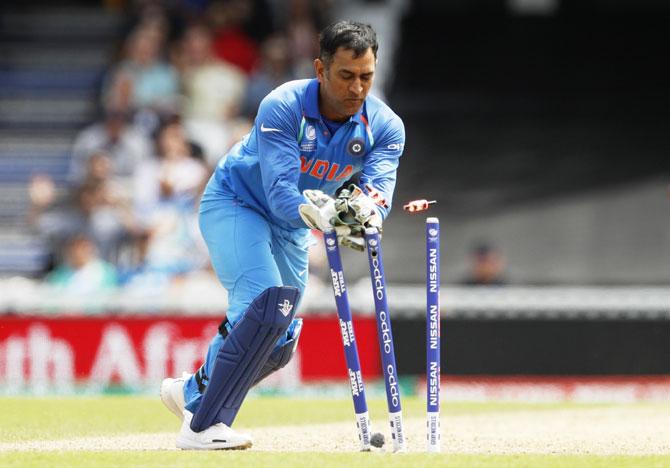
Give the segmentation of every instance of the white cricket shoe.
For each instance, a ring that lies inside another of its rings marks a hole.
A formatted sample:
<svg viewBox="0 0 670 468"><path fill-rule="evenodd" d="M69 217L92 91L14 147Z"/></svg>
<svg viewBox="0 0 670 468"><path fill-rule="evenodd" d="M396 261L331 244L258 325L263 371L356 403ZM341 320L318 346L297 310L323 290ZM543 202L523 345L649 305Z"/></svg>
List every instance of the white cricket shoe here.
<svg viewBox="0 0 670 468"><path fill-rule="evenodd" d="M177 448L189 450L209 450L232 449L246 449L252 447L252 439L250 435L238 433L228 426L223 423L217 423L200 432L194 432L190 427L193 414L187 410L183 411L184 416L181 428L176 441Z"/></svg>
<svg viewBox="0 0 670 468"><path fill-rule="evenodd" d="M181 378L167 378L162 381L160 392L160 396L161 400L166 407L182 421L184 417L183 413L185 405L183 389L185 381L191 374L184 372Z"/></svg>

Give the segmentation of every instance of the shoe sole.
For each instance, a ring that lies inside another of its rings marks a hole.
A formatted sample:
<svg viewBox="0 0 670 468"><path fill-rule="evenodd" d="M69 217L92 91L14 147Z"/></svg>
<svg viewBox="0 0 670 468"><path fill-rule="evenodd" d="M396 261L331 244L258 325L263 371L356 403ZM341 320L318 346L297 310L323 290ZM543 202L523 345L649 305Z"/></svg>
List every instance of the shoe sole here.
<svg viewBox="0 0 670 468"><path fill-rule="evenodd" d="M161 400L168 410L169 410L178 417L180 421L183 421L184 416L182 411L177 404L171 394L170 389L172 387L172 383L177 379L166 378L162 383L160 389L160 396Z"/></svg>
<svg viewBox="0 0 670 468"><path fill-rule="evenodd" d="M252 441L243 442L242 444L231 445L231 443L217 443L205 444L195 443L189 440L185 440L178 437L176 443L177 448L184 450L243 450L251 448L253 444Z"/></svg>

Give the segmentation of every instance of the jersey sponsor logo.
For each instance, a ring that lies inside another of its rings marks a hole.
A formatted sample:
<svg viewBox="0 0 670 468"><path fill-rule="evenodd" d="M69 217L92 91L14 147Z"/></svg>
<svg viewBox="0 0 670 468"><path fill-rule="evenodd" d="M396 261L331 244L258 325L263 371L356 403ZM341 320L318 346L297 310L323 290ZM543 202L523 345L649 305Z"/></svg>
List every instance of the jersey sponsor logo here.
<svg viewBox="0 0 670 468"><path fill-rule="evenodd" d="M339 181L346 180L353 172L353 165L347 165L342 168L338 163L332 163L326 160L316 159L309 160L304 156L300 156L301 166L301 173L308 173L309 175L318 179L330 181Z"/></svg>
<svg viewBox="0 0 670 468"><path fill-rule="evenodd" d="M263 122L262 124L261 122L261 126L260 128L261 132L281 132L281 130L276 128L265 127Z"/></svg>
<svg viewBox="0 0 670 468"><path fill-rule="evenodd" d="M387 146L387 149L394 151L401 151L403 147L403 144L401 143L392 143Z"/></svg>
<svg viewBox="0 0 670 468"><path fill-rule="evenodd" d="M347 146L347 150L350 155L355 157L362 156L364 152L365 148L365 143L363 139L359 138L354 138L348 142Z"/></svg>

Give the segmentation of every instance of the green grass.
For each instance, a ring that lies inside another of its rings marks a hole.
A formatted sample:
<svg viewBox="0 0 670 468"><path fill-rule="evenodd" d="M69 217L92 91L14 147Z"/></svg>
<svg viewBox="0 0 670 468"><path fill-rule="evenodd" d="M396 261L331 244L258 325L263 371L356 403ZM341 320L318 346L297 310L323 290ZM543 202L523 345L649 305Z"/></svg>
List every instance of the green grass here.
<svg viewBox="0 0 670 468"><path fill-rule="evenodd" d="M26 398L0 398L0 442L10 442L45 439L77 437L131 433L148 433L178 430L179 424L176 418L164 408L158 398L123 396L106 396L102 397ZM241 410L235 424L238 428L283 425L313 424L353 420L353 407L350 399L331 399L255 398L247 401ZM575 408L573 404L470 403L451 403L442 405L443 414L458 415L505 411L540 410L545 411L566 408ZM403 398L403 411L406 417L424 417L425 403L421 398ZM372 419L382 420L386 418L386 400L375 399L369 402ZM601 407L604 405L579 405L579 407Z"/></svg>
<svg viewBox="0 0 670 468"><path fill-rule="evenodd" d="M54 452L0 452L0 466L91 466L96 467L115 466L187 466L208 467L285 466L329 468L336 467L381 466L385 468L430 466L497 467L605 467L670 466L670 456L632 456L484 455L444 454L434 455L415 453L395 455L380 453L267 453L260 452L98 451L80 452L58 451ZM0 398L0 443L35 440L51 440L91 436L178 431L178 420L163 407L158 398L123 396L93 398ZM354 435L352 405L350 399L332 400L276 398L253 398L245 404L236 422L236 427L258 427L272 425L294 425L346 421L351 421ZM458 415L522 411L550 411L564 409L606 407L607 405L482 403L456 404L451 403L443 405L444 414ZM406 417L424 417L425 404L422 398L404 398L403 409ZM370 410L373 419L381 420L386 417L385 400L370 400ZM657 406L667 410L668 404Z"/></svg>
<svg viewBox="0 0 670 468"><path fill-rule="evenodd" d="M111 451L109 452L83 452L0 453L0 465L7 467L15 466L26 467L63 466L74 467L107 467L130 466L157 467L182 467L186 466L203 467L282 467L311 468L316 466L320 468L343 467L351 468L377 466L385 468L429 467L507 468L540 467L592 468L635 467L667 467L670 462L670 457L662 456L565 456L543 455L498 455L404 454L400 455L373 453L354 453L348 454L284 453L234 452L217 451L212 452L133 452Z"/></svg>
<svg viewBox="0 0 670 468"><path fill-rule="evenodd" d="M122 396L45 398L0 398L0 442L13 442L25 440L56 439L102 435L175 431L180 427L178 421L157 398ZM325 423L351 420L353 425L353 407L350 399L333 399L256 398L248 400L242 408L235 424L236 428ZM565 408L576 408L603 407L604 405L498 403L450 403L441 405L443 413L452 415L524 410L547 411ZM421 398L403 398L404 417L424 417L425 403ZM382 420L386 418L386 400L375 399L369 401L372 420Z"/></svg>

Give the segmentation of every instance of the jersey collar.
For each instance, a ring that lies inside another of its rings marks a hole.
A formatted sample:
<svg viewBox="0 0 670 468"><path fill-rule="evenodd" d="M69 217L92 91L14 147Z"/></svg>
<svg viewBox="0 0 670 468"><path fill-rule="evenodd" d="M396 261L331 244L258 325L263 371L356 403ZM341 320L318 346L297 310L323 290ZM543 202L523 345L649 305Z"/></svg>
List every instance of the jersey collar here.
<svg viewBox="0 0 670 468"><path fill-rule="evenodd" d="M322 117L320 113L318 104L319 82L316 78L310 81L307 88L305 98L305 103L303 111L305 117L312 119L321 120ZM363 116L366 105L367 98L357 113L350 118L350 120L360 124L364 123L365 119Z"/></svg>

